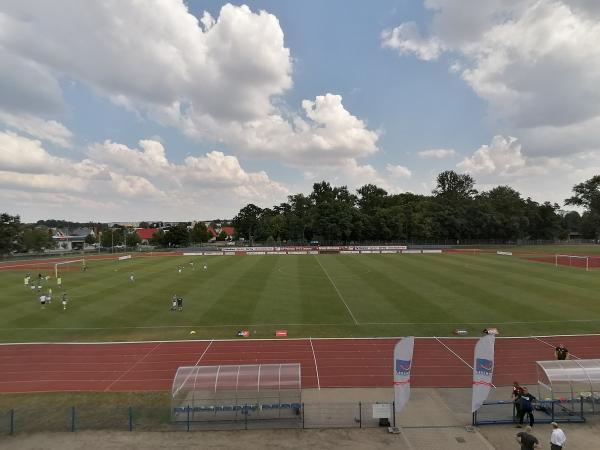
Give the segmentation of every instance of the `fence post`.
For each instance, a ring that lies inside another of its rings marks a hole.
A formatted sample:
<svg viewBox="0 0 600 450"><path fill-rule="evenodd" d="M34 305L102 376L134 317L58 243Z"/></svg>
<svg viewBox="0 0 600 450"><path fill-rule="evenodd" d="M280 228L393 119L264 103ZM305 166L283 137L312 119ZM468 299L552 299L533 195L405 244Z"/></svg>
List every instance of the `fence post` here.
<svg viewBox="0 0 600 450"><path fill-rule="evenodd" d="M72 406L71 409L71 432L74 432L75 430L75 406Z"/></svg>
<svg viewBox="0 0 600 450"><path fill-rule="evenodd" d="M133 429L133 413L132 408L130 405L128 409L129 425L129 431L131 432Z"/></svg>
<svg viewBox="0 0 600 450"><path fill-rule="evenodd" d="M187 430L189 433L190 429L190 407L188 403L187 410Z"/></svg>
<svg viewBox="0 0 600 450"><path fill-rule="evenodd" d="M10 414L10 435L14 435L14 409L11 409Z"/></svg>
<svg viewBox="0 0 600 450"><path fill-rule="evenodd" d="M358 403L359 409L359 428L362 428L362 402L359 401L359 405Z"/></svg>
<svg viewBox="0 0 600 450"><path fill-rule="evenodd" d="M551 416L552 421L554 422L555 418L554 413L555 401L552 401Z"/></svg>
<svg viewBox="0 0 600 450"><path fill-rule="evenodd" d="M305 429L305 413L304 402L301 404L302 408L302 428Z"/></svg>
<svg viewBox="0 0 600 450"><path fill-rule="evenodd" d="M396 427L396 413L395 402L394 400L392 404L393 410L393 426Z"/></svg>
<svg viewBox="0 0 600 450"><path fill-rule="evenodd" d="M247 430L247 425L248 409L246 404L244 407L244 425L245 425L244 429Z"/></svg>

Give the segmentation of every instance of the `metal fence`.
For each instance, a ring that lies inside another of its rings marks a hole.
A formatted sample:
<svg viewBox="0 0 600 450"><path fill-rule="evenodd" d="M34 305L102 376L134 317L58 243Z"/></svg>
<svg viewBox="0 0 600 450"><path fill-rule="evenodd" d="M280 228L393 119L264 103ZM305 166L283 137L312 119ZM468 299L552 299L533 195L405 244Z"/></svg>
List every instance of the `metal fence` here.
<svg viewBox="0 0 600 450"><path fill-rule="evenodd" d="M545 400L536 402L534 405L533 415L536 423L567 422L585 422L585 416L588 411L585 406L586 404L583 398L578 399L568 400L561 401L557 400ZM480 409L473 414L472 425L508 424L517 423L518 419L515 404L511 401L493 401L489 402L485 402ZM525 422L528 423L528 417L525 415Z"/></svg>
<svg viewBox="0 0 600 450"><path fill-rule="evenodd" d="M246 429L307 428L362 428L394 425L393 403L383 402L348 402L346 403L303 403L275 408L264 409L255 405L248 405L232 410L217 408L210 411L197 411L192 407L179 408L175 412L162 406L124 406L105 404L64 407L53 407L46 405L38 407L24 407L2 411L0 426L0 434L11 434L39 432L72 432L88 430L140 431L242 430ZM389 411L388 418L378 419L382 412Z"/></svg>

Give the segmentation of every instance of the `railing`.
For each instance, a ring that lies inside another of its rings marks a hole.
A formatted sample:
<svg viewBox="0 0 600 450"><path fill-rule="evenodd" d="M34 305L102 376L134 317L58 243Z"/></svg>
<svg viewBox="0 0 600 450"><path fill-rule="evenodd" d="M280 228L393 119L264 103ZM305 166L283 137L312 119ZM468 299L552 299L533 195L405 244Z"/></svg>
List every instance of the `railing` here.
<svg viewBox="0 0 600 450"><path fill-rule="evenodd" d="M584 398L568 400L545 400L536 402L534 405L533 415L536 423L567 422L585 422L584 405ZM485 402L479 410L474 412L472 416L472 425L476 426L481 425L516 423L518 422L518 418L515 404L511 401L492 401L490 402Z"/></svg>
<svg viewBox="0 0 600 450"><path fill-rule="evenodd" d="M285 403L278 408L250 405L242 405L238 407L223 405L213 408L185 406L166 408L162 406L129 406L105 404L89 404L54 408L50 406L16 408L3 411L0 417L0 434L10 434L52 431L53 432L73 432L87 430L143 431L242 430L246 429L305 428L362 428L395 425L393 403L367 402L325 403ZM390 416L386 419L374 418L374 411L385 410L387 405Z"/></svg>

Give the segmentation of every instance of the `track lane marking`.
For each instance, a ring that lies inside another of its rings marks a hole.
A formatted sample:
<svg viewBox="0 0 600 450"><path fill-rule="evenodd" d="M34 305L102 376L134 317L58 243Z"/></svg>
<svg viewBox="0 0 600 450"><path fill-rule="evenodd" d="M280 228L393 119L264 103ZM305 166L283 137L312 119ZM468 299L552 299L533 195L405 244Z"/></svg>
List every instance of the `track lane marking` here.
<svg viewBox="0 0 600 450"><path fill-rule="evenodd" d="M309 338L309 340L312 352L314 362L316 373L317 381L317 385L319 390L321 389L320 385L320 381L318 369L317 361L315 353L314 348L312 341L312 338Z"/></svg>

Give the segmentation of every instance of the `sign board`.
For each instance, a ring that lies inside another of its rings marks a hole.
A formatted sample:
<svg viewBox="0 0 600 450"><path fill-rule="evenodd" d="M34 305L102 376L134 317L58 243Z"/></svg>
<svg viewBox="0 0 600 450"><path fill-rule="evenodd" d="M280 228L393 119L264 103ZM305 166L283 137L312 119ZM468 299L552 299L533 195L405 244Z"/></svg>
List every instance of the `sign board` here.
<svg viewBox="0 0 600 450"><path fill-rule="evenodd" d="M497 251L497 255L506 256L511 256L513 255L512 252L506 251Z"/></svg>
<svg viewBox="0 0 600 450"><path fill-rule="evenodd" d="M373 418L376 419L384 418L388 418L388 419L392 417L392 405L388 403L381 403L377 404L373 404L372 406L373 410Z"/></svg>
<svg viewBox="0 0 600 450"><path fill-rule="evenodd" d="M287 330L276 330L275 332L275 336L278 337L287 337L288 333Z"/></svg>
<svg viewBox="0 0 600 450"><path fill-rule="evenodd" d="M125 260L130 259L133 257L130 255L126 255L118 257L118 260Z"/></svg>

